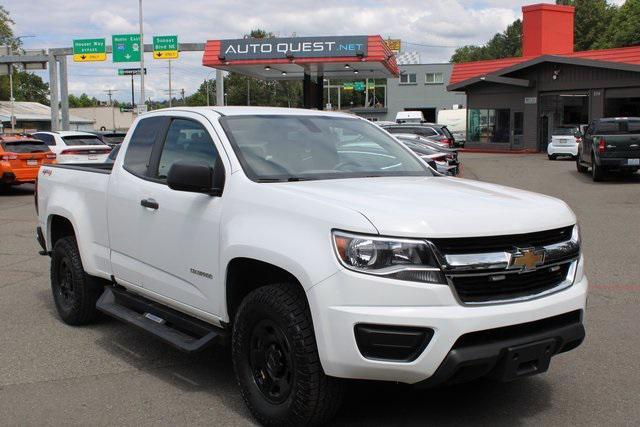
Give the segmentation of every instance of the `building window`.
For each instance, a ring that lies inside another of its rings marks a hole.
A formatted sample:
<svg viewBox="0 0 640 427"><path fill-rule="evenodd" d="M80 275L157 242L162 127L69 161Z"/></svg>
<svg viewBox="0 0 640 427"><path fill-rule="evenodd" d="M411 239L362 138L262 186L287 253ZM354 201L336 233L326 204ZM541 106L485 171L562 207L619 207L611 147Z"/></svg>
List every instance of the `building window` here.
<svg viewBox="0 0 640 427"><path fill-rule="evenodd" d="M417 77L415 73L401 73L400 76L400 84L416 84L417 82Z"/></svg>
<svg viewBox="0 0 640 427"><path fill-rule="evenodd" d="M467 141L471 142L488 143L506 143L510 142L510 109L469 109L468 112Z"/></svg>
<svg viewBox="0 0 640 427"><path fill-rule="evenodd" d="M444 83L443 78L443 73L426 73L425 76L425 83L428 84L442 84Z"/></svg>

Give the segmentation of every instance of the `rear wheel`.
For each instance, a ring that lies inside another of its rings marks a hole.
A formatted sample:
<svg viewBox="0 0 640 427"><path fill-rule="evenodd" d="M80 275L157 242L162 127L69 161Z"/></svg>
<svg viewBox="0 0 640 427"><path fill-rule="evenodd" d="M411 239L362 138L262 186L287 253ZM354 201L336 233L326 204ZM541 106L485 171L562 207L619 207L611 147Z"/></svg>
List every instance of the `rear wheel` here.
<svg viewBox="0 0 640 427"><path fill-rule="evenodd" d="M81 325L90 323L98 317L99 313L96 308L96 302L103 290L102 286L93 278L84 272L75 237L64 237L55 243L52 254L50 275L53 297L58 314L64 322L70 325Z"/></svg>
<svg viewBox="0 0 640 427"><path fill-rule="evenodd" d="M343 394L344 381L326 376L320 364L310 312L304 293L293 284L278 284L263 287L251 292L243 301L235 317L232 340L232 353L236 377L246 404L256 419L264 425L317 425L325 423L331 419L340 406Z"/></svg>
<svg viewBox="0 0 640 427"><path fill-rule="evenodd" d="M596 156L592 155L592 178L594 182L599 182L603 180L605 178L606 174L602 167L596 164L595 157Z"/></svg>

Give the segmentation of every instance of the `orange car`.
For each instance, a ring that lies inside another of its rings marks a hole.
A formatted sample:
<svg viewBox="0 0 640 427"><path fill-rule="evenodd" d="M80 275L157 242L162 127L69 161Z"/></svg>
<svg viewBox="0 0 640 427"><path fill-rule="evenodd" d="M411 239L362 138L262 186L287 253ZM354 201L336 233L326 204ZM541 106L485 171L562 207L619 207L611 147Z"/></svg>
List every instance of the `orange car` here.
<svg viewBox="0 0 640 427"><path fill-rule="evenodd" d="M50 151L48 147L44 142L29 136L3 136L0 136L0 189L5 189L12 185L17 185L35 182L39 169L40 165L55 163L56 155Z"/></svg>

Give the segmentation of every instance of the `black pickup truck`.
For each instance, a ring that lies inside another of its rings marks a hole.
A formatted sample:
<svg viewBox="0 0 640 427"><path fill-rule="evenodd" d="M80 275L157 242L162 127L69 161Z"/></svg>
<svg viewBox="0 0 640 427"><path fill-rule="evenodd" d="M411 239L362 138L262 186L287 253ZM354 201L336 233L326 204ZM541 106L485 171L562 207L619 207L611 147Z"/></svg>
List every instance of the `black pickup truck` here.
<svg viewBox="0 0 640 427"><path fill-rule="evenodd" d="M585 173L591 168L593 181L602 181L609 172L615 171L631 175L640 169L640 117L621 117L619 118L602 118L591 123L586 129L579 147L576 163L578 172Z"/></svg>

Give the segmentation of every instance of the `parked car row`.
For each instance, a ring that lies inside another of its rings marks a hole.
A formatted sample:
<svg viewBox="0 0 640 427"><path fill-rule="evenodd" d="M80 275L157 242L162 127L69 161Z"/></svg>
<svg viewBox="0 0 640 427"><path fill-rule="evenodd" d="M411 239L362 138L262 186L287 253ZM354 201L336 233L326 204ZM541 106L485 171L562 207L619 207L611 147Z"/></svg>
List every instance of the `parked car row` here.
<svg viewBox="0 0 640 427"><path fill-rule="evenodd" d="M4 190L10 186L33 183L36 179L39 168L42 164L51 164L55 163L68 164L103 163L108 160L110 154L114 148L118 148L124 139L126 132L102 132L60 131L39 131L29 135L0 135L0 189Z"/></svg>

